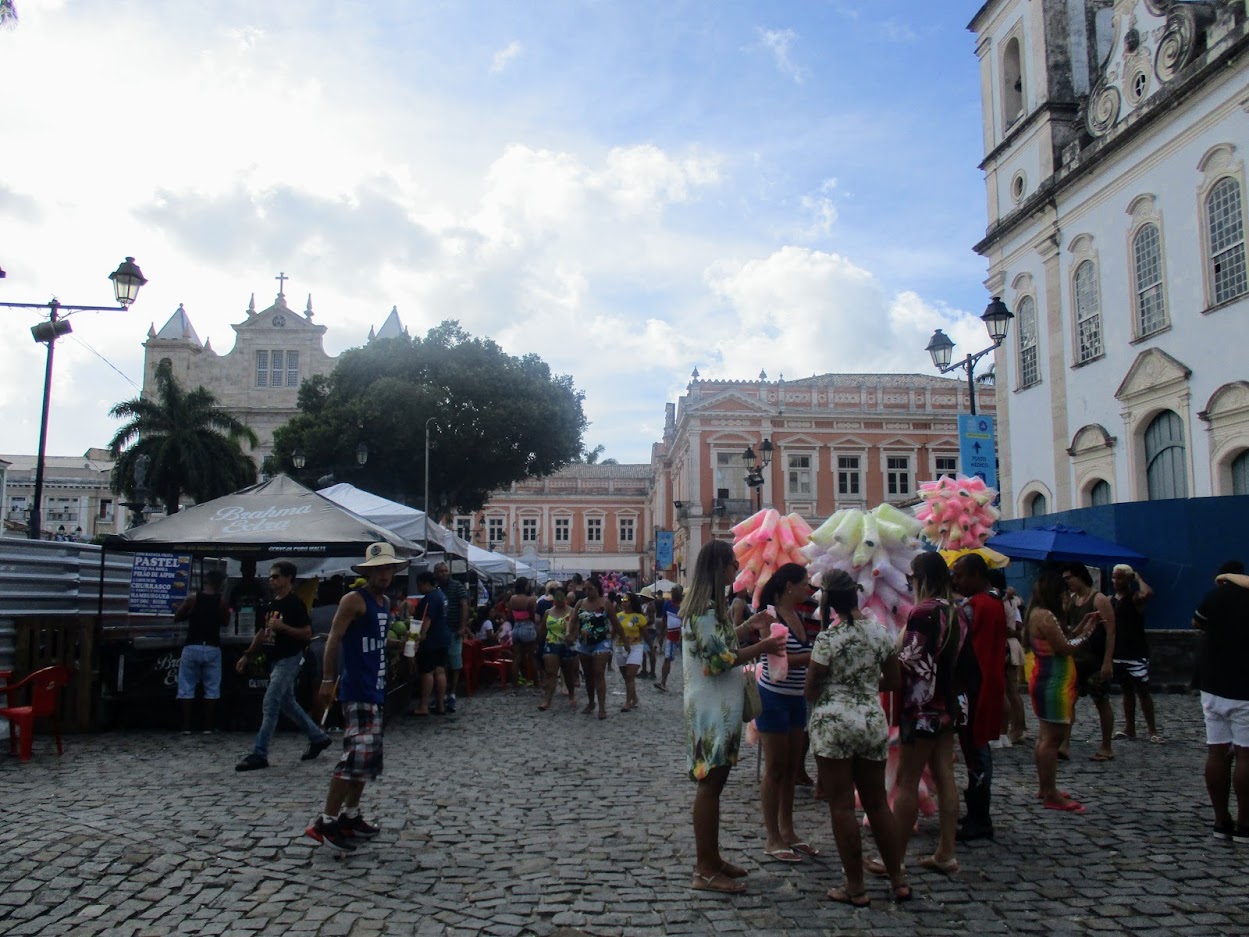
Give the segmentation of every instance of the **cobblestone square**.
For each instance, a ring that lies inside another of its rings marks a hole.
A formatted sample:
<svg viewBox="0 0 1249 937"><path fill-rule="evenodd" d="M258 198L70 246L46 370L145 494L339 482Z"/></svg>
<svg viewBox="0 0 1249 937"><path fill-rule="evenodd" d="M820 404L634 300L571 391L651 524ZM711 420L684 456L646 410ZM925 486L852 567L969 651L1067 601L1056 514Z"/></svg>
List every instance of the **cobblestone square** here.
<svg viewBox="0 0 1249 937"><path fill-rule="evenodd" d="M893 906L881 882L868 882L874 905L861 912L828 902L823 892L841 879L826 808L799 790L798 831L825 855L797 866L763 861L754 774L756 749L747 745L725 791L721 840L727 857L749 868L750 892L735 899L688 890L693 848L689 819L692 787L683 774L681 691L661 694L644 684L641 711L621 715L622 682L611 675L608 721L571 711L558 697L552 713L538 712L535 691L491 690L462 701L458 716L398 719L386 732L386 775L366 792L364 811L384 828L378 840L339 862L301 833L322 802L335 748L314 763L300 763L303 738L280 733L267 770L239 775L233 765L250 744L250 734L196 735L121 732L68 738L62 759L42 736L30 764L2 759L6 822L0 834L0 934L159 935L171 934L434 935L871 934L885 936L958 934L1228 935L1249 933L1249 849L1213 841L1203 782L1204 738L1196 696L1163 694L1156 699L1167 744L1119 743L1115 762L1091 764L1092 709L1083 706L1071 762L1061 765L1060 782L1090 807L1082 818L1043 810L1037 805L1030 748L995 752L996 842L960 846L961 873L951 879L912 868L915 901ZM931 845L935 820L923 820L911 854Z"/></svg>

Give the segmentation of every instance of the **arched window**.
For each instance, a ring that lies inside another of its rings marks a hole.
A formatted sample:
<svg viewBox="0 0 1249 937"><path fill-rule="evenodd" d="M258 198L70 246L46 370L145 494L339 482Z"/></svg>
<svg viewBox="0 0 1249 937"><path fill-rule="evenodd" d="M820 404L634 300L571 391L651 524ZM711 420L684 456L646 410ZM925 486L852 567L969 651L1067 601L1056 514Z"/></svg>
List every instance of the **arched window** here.
<svg viewBox="0 0 1249 937"><path fill-rule="evenodd" d="M1029 387L1040 382L1037 322L1035 302L1031 296L1025 296L1020 299L1016 307L1016 317L1018 321L1019 381L1019 388Z"/></svg>
<svg viewBox="0 0 1249 937"><path fill-rule="evenodd" d="M1137 314L1136 331L1137 337L1148 336L1166 326L1166 314L1163 287L1163 269L1160 231L1157 225L1151 223L1140 227L1133 240Z"/></svg>
<svg viewBox="0 0 1249 937"><path fill-rule="evenodd" d="M1240 453L1231 463L1232 495L1249 495L1249 449Z"/></svg>
<svg viewBox="0 0 1249 937"><path fill-rule="evenodd" d="M1206 204L1211 270L1211 281L1214 304L1226 302L1249 291L1249 276L1246 265L1246 250L1240 185L1234 178L1226 177L1215 184L1207 196Z"/></svg>
<svg viewBox="0 0 1249 937"><path fill-rule="evenodd" d="M1093 359L1102 355L1102 338L1096 269L1092 260L1085 260L1075 269L1074 284L1076 324L1076 360L1079 364Z"/></svg>
<svg viewBox="0 0 1249 937"><path fill-rule="evenodd" d="M1145 432L1145 450L1148 499L1153 500L1179 498L1184 498L1188 496L1184 426L1182 419L1175 412L1167 410L1157 415L1150 423Z"/></svg>
<svg viewBox="0 0 1249 937"><path fill-rule="evenodd" d="M1002 65L1003 93L1003 108L1006 127L1010 127L1023 116L1024 107L1023 100L1023 79L1020 43L1018 37L1012 37L1007 42L1004 49Z"/></svg>
<svg viewBox="0 0 1249 937"><path fill-rule="evenodd" d="M1028 512L1029 516L1036 517L1043 516L1048 513L1048 506L1046 496L1038 492L1032 496L1028 503Z"/></svg>
<svg viewBox="0 0 1249 937"><path fill-rule="evenodd" d="M1096 482L1089 490L1089 505L1094 507L1108 505L1112 502L1112 494L1110 484L1103 479Z"/></svg>

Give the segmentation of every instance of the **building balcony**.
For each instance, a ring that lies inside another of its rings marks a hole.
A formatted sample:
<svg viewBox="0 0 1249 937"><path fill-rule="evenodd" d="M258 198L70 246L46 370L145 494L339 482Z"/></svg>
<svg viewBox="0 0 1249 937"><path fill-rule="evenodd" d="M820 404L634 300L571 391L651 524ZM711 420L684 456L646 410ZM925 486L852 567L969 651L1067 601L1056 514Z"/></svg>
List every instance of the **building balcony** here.
<svg viewBox="0 0 1249 937"><path fill-rule="evenodd" d="M753 501L749 498L718 498L713 501L712 508L712 516L735 520L740 520L755 514Z"/></svg>

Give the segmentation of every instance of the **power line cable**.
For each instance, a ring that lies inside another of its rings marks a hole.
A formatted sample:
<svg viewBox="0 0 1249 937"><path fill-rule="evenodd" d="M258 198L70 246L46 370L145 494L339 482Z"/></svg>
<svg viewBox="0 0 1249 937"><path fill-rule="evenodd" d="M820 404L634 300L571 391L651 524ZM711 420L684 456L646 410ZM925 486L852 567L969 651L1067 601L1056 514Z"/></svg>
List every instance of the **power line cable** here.
<svg viewBox="0 0 1249 937"><path fill-rule="evenodd" d="M142 392L142 387L133 380L99 352L80 338L77 334L71 333L70 337L79 344L94 354L138 391Z"/></svg>

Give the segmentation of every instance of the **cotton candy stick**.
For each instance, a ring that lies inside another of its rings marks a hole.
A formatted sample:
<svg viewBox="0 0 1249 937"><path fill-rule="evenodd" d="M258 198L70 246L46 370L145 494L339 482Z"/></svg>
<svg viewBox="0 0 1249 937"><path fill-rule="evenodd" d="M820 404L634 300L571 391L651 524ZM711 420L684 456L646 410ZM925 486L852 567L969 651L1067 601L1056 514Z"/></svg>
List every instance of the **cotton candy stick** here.
<svg viewBox="0 0 1249 937"><path fill-rule="evenodd" d="M741 539L755 530L764 522L765 512L760 511L740 522L732 528L732 532L737 539Z"/></svg>
<svg viewBox="0 0 1249 937"><path fill-rule="evenodd" d="M784 681L788 675L788 659L787 654L784 650L779 654L767 654L767 662L769 679L775 682ZM771 637L785 636L788 634L788 626L782 622L773 622L770 627Z"/></svg>
<svg viewBox="0 0 1249 937"><path fill-rule="evenodd" d="M787 516L789 520L791 529L799 542L803 542L811 537L812 529L803 517L796 513L792 513Z"/></svg>

